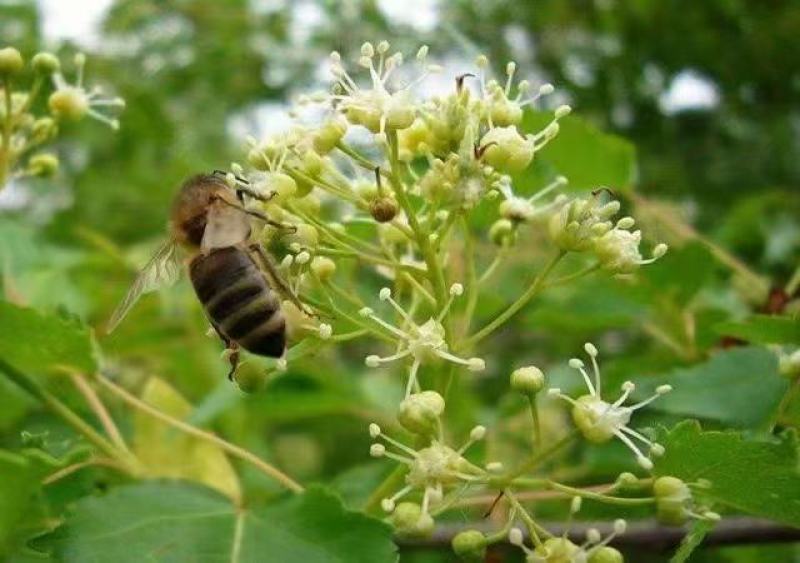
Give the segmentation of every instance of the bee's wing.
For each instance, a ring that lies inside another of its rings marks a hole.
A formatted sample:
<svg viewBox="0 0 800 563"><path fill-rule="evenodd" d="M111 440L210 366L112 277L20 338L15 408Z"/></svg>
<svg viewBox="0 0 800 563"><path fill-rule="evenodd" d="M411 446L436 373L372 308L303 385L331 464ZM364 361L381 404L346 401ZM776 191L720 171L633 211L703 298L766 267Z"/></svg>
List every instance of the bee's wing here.
<svg viewBox="0 0 800 563"><path fill-rule="evenodd" d="M246 240L250 234L250 220L245 211L232 204L219 200L209 206L206 216L206 223L200 248L205 251L212 249L233 246Z"/></svg>
<svg viewBox="0 0 800 563"><path fill-rule="evenodd" d="M140 272L126 295L113 314L108 323L106 329L107 334L112 332L126 315L142 294L148 293L162 287L173 285L180 278L181 267L177 250L177 246L173 240L167 240L156 252Z"/></svg>

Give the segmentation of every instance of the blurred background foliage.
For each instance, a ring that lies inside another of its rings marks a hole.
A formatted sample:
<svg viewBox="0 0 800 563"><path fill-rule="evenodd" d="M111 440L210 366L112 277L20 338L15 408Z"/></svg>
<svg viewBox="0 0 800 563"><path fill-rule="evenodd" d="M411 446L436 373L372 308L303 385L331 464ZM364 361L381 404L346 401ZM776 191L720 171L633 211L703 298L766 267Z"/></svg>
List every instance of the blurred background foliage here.
<svg viewBox="0 0 800 563"><path fill-rule="evenodd" d="M128 101L119 132L112 134L96 123L83 123L63 135L59 150L63 165L57 180L9 186L0 196L0 265L5 299L37 307L64 310L100 328L138 269L163 235L170 201L180 181L194 172L224 167L241 156L244 138L281 127L285 100L324 81L323 61L331 50L354 54L364 40L385 38L408 52L423 42L456 73L484 51L502 73L506 60L517 60L520 74L535 83L553 81L559 94L548 104L570 103L583 119L570 122L577 132L545 149L542 160L587 176L606 178L646 225L677 244L669 257L626 284L598 279L554 291L492 340L487 377L460 383L448 405L453 430L464 431L477 421L510 431L524 423L522 402L504 395L509 369L525 361L551 367L576 351L585 338L597 339L608 353L605 365L612 378L658 373L707 359L721 344L718 323L768 309L767 289L784 287L798 267L800 245L800 58L794 56L800 35L800 2L574 0L561 2L390 0L373 1L115 0L103 14L98 30L64 39L43 34L47 11L34 1L0 2L0 37L30 57L39 49L88 53L88 75ZM146 299L111 338L98 333L108 364L133 386L154 374L168 381L193 404L189 418L272 460L300 479L336 482L347 500L361 500L388 466L366 462L368 420L385 422L400 392L397 380L385 372L362 377L364 349L356 344L343 353L321 350L323 360L298 364L259 393L244 396L225 380L218 342L203 336L207 324L186 283ZM68 440L70 432L39 410L18 390L0 378L0 445L19 447L21 430L50 430L52 436ZM630 466L620 447L582 452L570 464L575 478L602 479ZM783 548L707 550L704 561L785 561ZM243 467L244 487L252 495L269 497L276 486ZM483 307L484 318L518 290L512 276ZM84 490L104 485L102 470L81 479ZM599 135L600 158L586 159L583 146ZM512 272L522 272L537 244L519 255ZM800 421L800 404L785 409L784 425ZM555 413L550 419L556 433L566 424ZM663 412L656 422L676 420L675 413ZM728 424L711 414L709 426ZM622 137L626 141L599 134L595 128ZM705 233L698 242L690 229Z"/></svg>

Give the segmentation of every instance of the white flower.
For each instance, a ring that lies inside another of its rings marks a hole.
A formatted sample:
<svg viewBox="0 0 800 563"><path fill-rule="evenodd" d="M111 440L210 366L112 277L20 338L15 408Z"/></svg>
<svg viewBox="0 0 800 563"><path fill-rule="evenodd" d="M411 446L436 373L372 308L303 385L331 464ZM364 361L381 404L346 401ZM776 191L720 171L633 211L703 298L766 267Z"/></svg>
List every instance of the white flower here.
<svg viewBox="0 0 800 563"><path fill-rule="evenodd" d="M387 287L381 290L379 296L382 301L388 301L404 320L404 328L400 328L378 317L371 308L365 308L360 311L361 316L370 318L398 338L398 350L392 355L385 357L374 355L367 356L365 362L368 367L375 367L411 356L413 360L410 368L405 397L418 390L417 373L422 362L440 358L466 367L472 371L482 371L485 367L485 362L479 358L461 358L449 352L445 338L445 330L442 322L455 298L463 292L463 286L455 283L450 292L450 297L446 305L436 318L430 318L419 326L409 315L391 296L391 290Z"/></svg>
<svg viewBox="0 0 800 563"><path fill-rule="evenodd" d="M625 274L632 273L642 265L653 263L667 252L667 245L662 243L656 246L650 259L643 259L639 249L641 238L641 231L637 230L632 232L628 230L633 224L633 218L624 218L619 220L614 228L596 239L594 251L603 268L617 274Z"/></svg>
<svg viewBox="0 0 800 563"><path fill-rule="evenodd" d="M391 77L403 61L402 53L396 52L388 56L389 44L383 41L375 49L370 42L362 46L359 65L369 70L371 84L369 88L361 88L343 67L340 54L334 51L331 55L331 71L337 82L337 88L341 91L330 97L351 123L361 125L377 135L380 140L385 139L385 131L403 129L411 126L416 116L416 107L410 90L431 72L438 70L437 66L426 64L427 47L419 49L417 59L422 66L423 72L417 80L400 88L390 88L389 83Z"/></svg>
<svg viewBox="0 0 800 563"><path fill-rule="evenodd" d="M569 366L581 373L589 392L576 400L561 393L559 389L550 389L548 393L563 399L573 405L572 416L576 425L586 439L595 443L607 442L615 437L621 441L635 454L637 462L645 469L652 469L653 462L645 456L633 440L633 438L645 444L652 455L660 455L664 453L664 448L628 426L633 412L644 407L660 396L672 390L669 385L658 386L655 394L647 399L633 405L625 406L624 404L630 394L635 388L633 382L627 381L622 386L623 394L613 403L606 402L601 396L601 379L599 366L597 362L598 351L590 342L584 347L592 362L594 378L594 383L586 370L583 361L577 358L570 359Z"/></svg>
<svg viewBox="0 0 800 563"><path fill-rule="evenodd" d="M441 502L444 490L460 483L468 485L482 482L486 475L485 471L467 461L462 455L476 441L484 437L486 429L481 426L474 427L468 440L458 451L437 440L432 440L430 446L415 450L383 433L378 425L372 423L370 427L370 436L384 441L387 445L394 446L396 452L389 451L381 442L372 444L370 452L375 457L387 457L408 466L405 486L392 496L382 500L382 506L388 512L392 511L399 500L415 489L423 492L422 513L427 515L431 506Z"/></svg>
<svg viewBox="0 0 800 563"><path fill-rule="evenodd" d="M75 64L77 68L77 77L74 85L68 83L61 72L53 72L53 81L56 89L50 96L48 103L53 114L58 117L77 121L87 115L109 126L113 129L118 129L119 125L118 120L100 112L97 108L123 109L125 105L123 98L103 98L100 87L95 87L88 93L83 84L86 57L80 53L75 56Z"/></svg>
<svg viewBox="0 0 800 563"><path fill-rule="evenodd" d="M550 202L542 206L535 205L541 198L568 183L567 177L562 176L558 176L555 180L531 196L526 198L514 195L509 183L502 184L498 189L506 199L499 205L499 210L502 217L514 222L528 222L541 215L547 212L554 206L563 203L565 196L561 195Z"/></svg>

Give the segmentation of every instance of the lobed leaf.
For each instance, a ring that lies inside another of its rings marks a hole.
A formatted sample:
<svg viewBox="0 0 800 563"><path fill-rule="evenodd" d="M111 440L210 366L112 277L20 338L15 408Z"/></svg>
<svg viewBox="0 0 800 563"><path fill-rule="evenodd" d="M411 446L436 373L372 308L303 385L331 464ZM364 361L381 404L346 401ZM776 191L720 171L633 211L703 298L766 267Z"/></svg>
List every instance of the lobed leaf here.
<svg viewBox="0 0 800 563"><path fill-rule="evenodd" d="M533 183L541 184L558 174L568 177L570 189L587 190L606 185L615 191L628 192L632 190L637 176L635 147L623 138L602 132L581 117L571 114L559 121L560 128L558 136L535 156L533 167L527 173ZM526 113L521 127L522 131L537 131L545 127L552 118L552 113L532 111Z"/></svg>
<svg viewBox="0 0 800 563"><path fill-rule="evenodd" d="M345 509L339 499L325 489L315 488L281 503L264 508L237 509L227 499L208 489L186 483L150 482L116 488L104 497L82 499L76 506L56 544L56 552L65 562L110 561L121 563L152 561L163 563L198 561L205 563L263 563L293 561L308 563L338 561L373 563L396 561L397 555L388 526L374 519Z"/></svg>
<svg viewBox="0 0 800 563"><path fill-rule="evenodd" d="M789 386L787 380L778 373L777 360L774 354L763 348L749 347L731 349L719 353L706 362L659 376L645 377L634 380L637 384L636 397L643 398L652 394L657 386L667 384L673 386L673 391L661 397L650 405L652 409L673 414L715 420L741 428L756 428L770 420Z"/></svg>
<svg viewBox="0 0 800 563"><path fill-rule="evenodd" d="M785 434L776 441L764 441L746 438L740 433L732 431L703 431L697 421L684 421L669 431L663 431L659 441L666 447L665 456L655 459L654 474L675 476L687 482L705 479L711 481L711 487L703 492L703 496L729 508L800 527L800 472L798 468L798 452L796 436L792 433Z"/></svg>
<svg viewBox="0 0 800 563"><path fill-rule="evenodd" d="M800 344L800 319L787 317L763 315L755 315L743 321L719 323L714 327L720 335L734 337L753 343L766 344Z"/></svg>
<svg viewBox="0 0 800 563"><path fill-rule="evenodd" d="M87 373L93 373L96 369L96 362L90 330L77 321L0 301L0 358L18 370L27 373L42 373L47 372L58 366L66 366Z"/></svg>

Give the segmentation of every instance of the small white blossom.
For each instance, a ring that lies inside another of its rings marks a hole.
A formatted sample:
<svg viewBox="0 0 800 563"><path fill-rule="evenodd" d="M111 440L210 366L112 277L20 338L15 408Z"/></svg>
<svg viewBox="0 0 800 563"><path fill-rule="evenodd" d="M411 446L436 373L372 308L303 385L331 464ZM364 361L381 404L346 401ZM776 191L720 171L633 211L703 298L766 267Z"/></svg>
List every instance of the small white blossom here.
<svg viewBox="0 0 800 563"><path fill-rule="evenodd" d="M124 99L118 97L112 98L103 97L101 89L97 86L90 91L86 90L83 83L84 79L84 70L86 59L84 54L80 53L75 56L75 65L77 69L76 80L74 84L68 83L60 71L54 72L52 76L55 88L48 101L49 107L55 116L77 121L87 115L109 126L115 130L119 128L119 123L117 119L100 112L97 108L108 108L112 110L121 110L125 105Z"/></svg>
<svg viewBox="0 0 800 563"><path fill-rule="evenodd" d="M649 447L651 455L660 455L664 453L664 448L628 426L633 412L642 408L672 389L669 385L658 386L655 394L647 399L633 405L625 406L624 404L630 394L635 388L634 382L626 381L622 387L623 394L611 404L601 398L601 376L597 359L598 351L592 343L586 343L585 349L590 358L593 368L594 382L586 371L584 362L577 358L569 360L569 366L580 372L588 389L589 394L581 396L577 400L565 395L558 389L550 389L548 393L563 399L573 405L572 413L574 421L586 439L595 443L607 442L615 437L621 441L635 454L637 462L644 468L650 470L653 466L652 460L645 456L633 440L634 438Z"/></svg>
<svg viewBox="0 0 800 563"><path fill-rule="evenodd" d="M358 64L369 71L371 82L370 86L366 88L359 86L342 64L341 56L336 52L332 53L330 59L331 72L335 79L339 92L331 95L331 99L351 123L364 126L374 134L379 142L386 142L386 131L404 129L412 125L415 118L417 109L411 93L414 86L424 79L429 73L437 71L438 67L426 63L427 49L420 49L417 60L422 67L422 74L415 81L402 87L392 87L389 80L403 62L402 53L396 52L388 56L388 43L382 42L377 50L369 43L363 44Z"/></svg>
<svg viewBox="0 0 800 563"><path fill-rule="evenodd" d="M474 443L477 434L486 433L482 426L473 429L470 440L457 450L450 447L437 440L432 440L429 446L415 450L381 432L380 428L373 424L370 428L370 436L382 440L387 444L396 448L395 452L390 451L381 443L373 443L370 451L373 457L388 457L407 466L406 485L395 494L382 500L382 505L387 512L392 511L398 501L414 490L422 491L423 495L421 507L423 515L428 515L431 507L442 501L444 490L460 483L467 485L481 482L487 476L484 470L470 463L463 457L463 453ZM380 452L380 456L374 455L373 450ZM484 430L476 432L478 428Z"/></svg>
<svg viewBox="0 0 800 563"><path fill-rule="evenodd" d="M365 359L366 366L373 367L403 359L410 356L412 360L406 387L406 397L419 388L417 380L417 373L422 363L437 358L465 366L472 371L482 371L485 367L485 362L479 358L462 358L449 352L445 337L445 331L442 322L459 291L460 284L455 284L456 291L451 290L448 302L436 318L431 318L421 324L417 324L403 308L392 298L390 288L383 288L379 293L380 300L390 303L405 322L402 329L378 317L371 308L365 307L360 312L361 316L371 319L395 336L398 340L399 349L392 355L384 357L370 355Z"/></svg>

